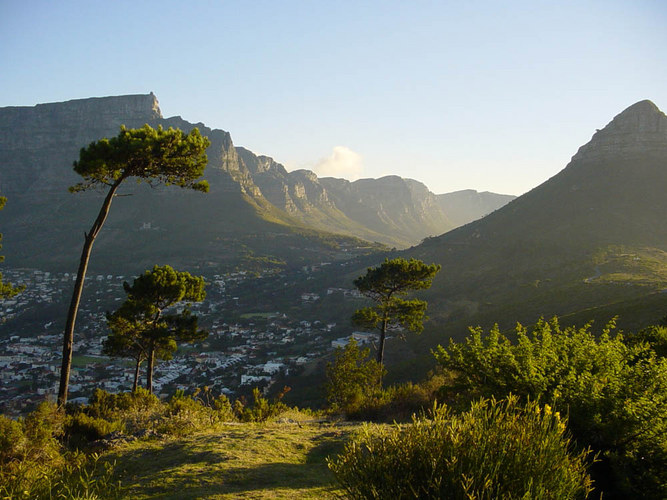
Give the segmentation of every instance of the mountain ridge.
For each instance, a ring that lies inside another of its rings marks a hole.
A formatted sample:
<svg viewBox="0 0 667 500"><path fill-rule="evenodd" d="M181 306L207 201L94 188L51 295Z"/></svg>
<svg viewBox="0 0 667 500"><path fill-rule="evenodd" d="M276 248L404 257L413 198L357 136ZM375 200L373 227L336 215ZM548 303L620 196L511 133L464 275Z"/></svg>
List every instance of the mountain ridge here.
<svg viewBox="0 0 667 500"><path fill-rule="evenodd" d="M490 326L497 321L507 329L517 322L530 323L542 316L564 315L586 321L596 318L605 321L622 309L627 327L648 324L664 315L664 311L653 311L648 308L667 287L667 199L664 195L667 184L667 134L663 134L667 117L654 105L642 101L620 114L578 151L564 169L544 183L483 218L426 241L404 255L443 265L443 271L427 293L430 314L450 335L461 336L468 324ZM435 337L427 335L423 347Z"/></svg>
<svg viewBox="0 0 667 500"><path fill-rule="evenodd" d="M0 108L0 192L10 199L3 213L4 250L9 262L18 267L52 266L70 268L80 245L79 238L96 213L98 200L95 193L69 194L67 188L79 181L71 166L80 149L99 138L116 136L121 125L133 128L148 125L179 128L187 132L196 126L211 140L205 177L212 187L208 195L186 192L175 188L151 189L144 185L124 184L123 194L134 195L115 202L105 229L98 240L91 265L95 267L105 262L122 265L124 251L137 252L132 264L149 263L149 247L157 252L156 257L168 260L170 250L177 260L185 262L190 251L202 262L231 262L245 259L247 255L272 256L279 260L293 258L290 248L310 248L310 243L278 243L282 238L305 238L317 247L324 241L330 252L333 241L361 248L369 245L354 238L406 247L449 228L442 225L444 219L429 190L422 184L396 177L394 183L405 199L382 201L387 180L362 181L366 191L360 195L374 199L370 206L355 199L356 214L350 214L343 202L333 203L335 198L344 198L334 187L334 180L327 186L313 173L305 170L290 172L270 157L256 155L249 150L235 146L229 132L186 121L179 116L164 118L156 96L152 93L77 99L63 102ZM375 218L369 221L363 218L368 210L376 210ZM234 237L244 241L234 246ZM421 204L427 198L426 211Z"/></svg>

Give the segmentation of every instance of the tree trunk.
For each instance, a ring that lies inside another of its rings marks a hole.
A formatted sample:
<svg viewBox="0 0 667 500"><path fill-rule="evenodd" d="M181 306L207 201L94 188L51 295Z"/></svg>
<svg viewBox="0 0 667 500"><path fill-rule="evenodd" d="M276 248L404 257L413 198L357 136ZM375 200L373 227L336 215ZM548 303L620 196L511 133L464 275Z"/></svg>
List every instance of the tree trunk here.
<svg viewBox="0 0 667 500"><path fill-rule="evenodd" d="M137 357L135 369L132 393L136 393L138 387L138 383L140 370L141 358Z"/></svg>
<svg viewBox="0 0 667 500"><path fill-rule="evenodd" d="M63 349L58 398L58 405L63 408L66 403L68 395L68 387L71 367L74 330L77 315L82 293L84 281L93 244L107 217L114 195L124 178L120 177L110 188L105 198L99 213L88 234L86 234L71 301L68 312L63 339Z"/></svg>
<svg viewBox="0 0 667 500"><path fill-rule="evenodd" d="M147 387L146 387L150 394L152 394L152 381L153 377L154 357L155 352L152 344L149 350L147 362L148 362L147 367Z"/></svg>
<svg viewBox="0 0 667 500"><path fill-rule="evenodd" d="M383 363L384 349L385 345L386 334L388 322L387 318L385 318L382 323L381 332L378 351L377 356L377 361L380 365Z"/></svg>

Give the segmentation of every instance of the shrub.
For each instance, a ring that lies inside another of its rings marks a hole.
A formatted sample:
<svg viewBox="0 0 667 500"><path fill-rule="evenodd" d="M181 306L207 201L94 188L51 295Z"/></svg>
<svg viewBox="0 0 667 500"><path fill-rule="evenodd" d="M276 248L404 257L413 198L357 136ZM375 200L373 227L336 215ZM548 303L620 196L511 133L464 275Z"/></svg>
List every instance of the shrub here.
<svg viewBox="0 0 667 500"><path fill-rule="evenodd" d="M353 338L345 347L336 349L333 363L327 363L326 375L327 379L326 385L327 399L333 411L340 411L350 416L358 412L364 408L368 409L377 406L377 399L382 397L382 377L386 372L383 365L374 360L369 359L370 350L368 348L361 350Z"/></svg>
<svg viewBox="0 0 667 500"><path fill-rule="evenodd" d="M158 425L157 430L162 433L182 436L196 430L211 426L217 422L217 413L215 409L205 405L194 397L185 395L183 391L177 391L170 399L166 406L166 413Z"/></svg>
<svg viewBox="0 0 667 500"><path fill-rule="evenodd" d="M122 420L126 429L131 432L152 428L164 410L163 405L157 397L141 387L134 392L129 392L117 394L112 394L100 389L96 389L89 403L83 410L90 416L110 420Z"/></svg>
<svg viewBox="0 0 667 500"><path fill-rule="evenodd" d="M647 344L650 349L654 351L657 357L667 357L667 326L650 326L635 333L628 334L625 339L625 343L631 346L637 345L643 342Z"/></svg>
<svg viewBox="0 0 667 500"><path fill-rule="evenodd" d="M241 421L248 422L264 422L271 418L275 417L289 408L281 401L285 393L291 389L286 386L281 393L279 393L274 402L270 402L267 398L263 397L261 391L257 388L253 388L253 401L251 405L238 404L235 408Z"/></svg>
<svg viewBox="0 0 667 500"><path fill-rule="evenodd" d="M351 499L417 498L485 499L506 498L547 498L558 499L585 498L592 488L586 469L586 452L572 453L569 439L564 436L565 424L549 406L540 407L535 401L522 406L513 395L504 401L482 400L472 404L471 410L455 416L445 406L435 407L429 417L414 418L412 425L395 425L391 428L368 425L346 446L342 454L327 463Z"/></svg>
<svg viewBox="0 0 667 500"><path fill-rule="evenodd" d="M85 413L80 412L73 415L68 415L65 426L65 438L71 448L80 448L84 447L89 443L100 439L115 431L122 431L123 427L122 422L118 420L110 421L101 418L89 416Z"/></svg>
<svg viewBox="0 0 667 500"><path fill-rule="evenodd" d="M516 330L517 342L512 342L494 327L487 335L479 328L471 329L471 335L462 343L451 342L447 348L438 347L435 356L442 366L457 373L456 382L443 388L443 396L454 399L460 393L468 398L482 396L503 397L513 392L525 399L539 400L568 415L569 429L579 443L600 452L604 468L593 472L597 483L605 490L605 495L616 494L623 498L667 498L667 359L656 355L650 344L644 341L626 343L622 335L612 335L613 320L597 338L590 330L591 326L562 328L555 319L549 322L539 321L530 333L519 324Z"/></svg>
<svg viewBox="0 0 667 500"><path fill-rule="evenodd" d="M23 420L15 421L0 415L0 498L21 498L42 499L63 498L116 498L119 490L118 485L111 483L113 468L110 464L99 464L97 456L88 457L80 453L70 453L60 445L59 439L63 437L64 429L71 428L73 417L67 417L53 403L45 402ZM97 425L105 425L106 421L89 417L82 413L75 415L77 422L95 420Z"/></svg>
<svg viewBox="0 0 667 500"><path fill-rule="evenodd" d="M27 450L28 444L27 440L23 432L23 428L20 422L11 419L0 414L0 465L4 465L10 462L22 459L25 455Z"/></svg>

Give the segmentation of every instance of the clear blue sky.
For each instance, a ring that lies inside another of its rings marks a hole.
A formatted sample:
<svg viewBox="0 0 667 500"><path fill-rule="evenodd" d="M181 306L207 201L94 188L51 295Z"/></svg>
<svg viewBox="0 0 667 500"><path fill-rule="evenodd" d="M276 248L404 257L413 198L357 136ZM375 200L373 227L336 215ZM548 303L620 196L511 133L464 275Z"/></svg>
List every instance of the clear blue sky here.
<svg viewBox="0 0 667 500"><path fill-rule="evenodd" d="M351 178L395 174L420 180L437 194L467 188L519 195L558 173L594 132L631 104L646 97L667 111L667 2L661 0L593 1L335 1L62 1L0 0L0 106L30 105L87 97L155 92L165 116L178 116L231 132L234 143L273 157L291 169L306 168Z"/></svg>

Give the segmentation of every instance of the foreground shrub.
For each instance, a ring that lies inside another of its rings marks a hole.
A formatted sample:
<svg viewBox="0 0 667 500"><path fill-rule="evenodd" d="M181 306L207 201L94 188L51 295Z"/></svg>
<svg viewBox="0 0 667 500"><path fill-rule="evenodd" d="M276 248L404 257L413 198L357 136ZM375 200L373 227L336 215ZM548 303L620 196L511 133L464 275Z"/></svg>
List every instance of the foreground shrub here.
<svg viewBox="0 0 667 500"><path fill-rule="evenodd" d="M108 500L120 498L120 483L113 481L114 465L107 462L102 462L97 455L88 456L79 453L69 454L62 456L62 463L58 466L29 461L23 461L15 464L10 474L4 469L0 475L0 498L17 499L51 500L56 498L89 500L104 499Z"/></svg>
<svg viewBox="0 0 667 500"><path fill-rule="evenodd" d="M344 413L349 416L364 410L370 409L378 405L378 400L382 398L382 378L386 372L383 365L374 360L370 359L370 348L359 349L357 342L353 339L343 348L337 348L335 353L333 362L327 364L326 373L327 380L326 385L327 399L332 410Z"/></svg>
<svg viewBox="0 0 667 500"><path fill-rule="evenodd" d="M44 402L33 412L24 419L12 420L4 416L0 416L0 498L50 499L55 498L115 498L119 487L110 481L113 470L112 465L98 463L98 457L69 452L61 443L64 433L73 420L71 416L67 417L54 403ZM91 419L86 414L76 415L77 422L84 422Z"/></svg>
<svg viewBox="0 0 667 500"><path fill-rule="evenodd" d="M81 412L73 415L68 415L66 420L65 429L65 437L66 441L71 448L84 448L88 443L99 440L115 431L122 431L123 427L122 422L118 420L108 421L102 418L94 417L88 415L85 413Z"/></svg>
<svg viewBox="0 0 667 500"><path fill-rule="evenodd" d="M445 377L441 374L430 374L428 378L416 384L410 382L387 387L371 397L365 398L359 408L347 414L348 419L389 423L398 422L410 422L413 415L423 413L432 407L438 393L445 381Z"/></svg>
<svg viewBox="0 0 667 500"><path fill-rule="evenodd" d="M92 417L104 419L110 421L119 420L123 422L123 426L129 433L151 428L164 412L164 404L160 402L159 398L145 389L139 388L134 392L129 392L117 394L113 394L100 389L96 389L88 405L84 407L83 411Z"/></svg>
<svg viewBox="0 0 667 500"><path fill-rule="evenodd" d="M414 418L412 424L387 428L369 425L346 446L342 454L327 463L351 499L445 498L450 499L540 498L557 499L585 498L592 489L586 466L587 452L574 453L568 438L564 436L565 424L549 406L541 407L532 401L523 407L513 395L504 401L484 400L474 403L469 411L456 416L444 406L434 408L429 418Z"/></svg>
<svg viewBox="0 0 667 500"><path fill-rule="evenodd" d="M215 401L210 405L206 403L195 395L191 396L185 395L184 391L177 391L169 400L166 405L166 411L156 427L157 431L163 434L169 434L177 436L183 436L193 431L210 427L221 421L221 416L230 416L224 404L226 397L222 396ZM221 411L216 408L216 402Z"/></svg>
<svg viewBox="0 0 667 500"><path fill-rule="evenodd" d="M562 328L556 319L549 322L539 321L531 332L519 325L516 330L517 342L512 342L495 327L487 335L479 328L471 329L471 335L462 343L451 342L447 348L439 347L434 355L443 367L458 374L455 383L443 387L443 398L454 401L459 394L467 398L483 396L503 397L511 393L519 395L525 400L539 400L568 415L568 427L579 444L599 452L602 462L592 471L598 487L602 487L606 497L667 499L667 358L657 355L653 346L660 346L660 330L646 332L627 341L620 335L611 335L615 324L610 322L598 338L591 331L590 326Z"/></svg>

